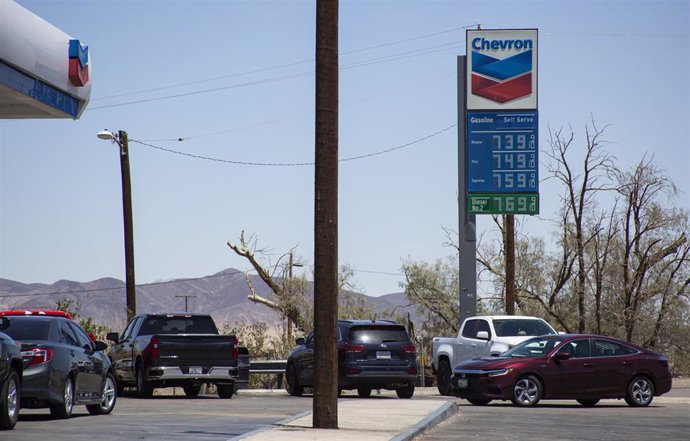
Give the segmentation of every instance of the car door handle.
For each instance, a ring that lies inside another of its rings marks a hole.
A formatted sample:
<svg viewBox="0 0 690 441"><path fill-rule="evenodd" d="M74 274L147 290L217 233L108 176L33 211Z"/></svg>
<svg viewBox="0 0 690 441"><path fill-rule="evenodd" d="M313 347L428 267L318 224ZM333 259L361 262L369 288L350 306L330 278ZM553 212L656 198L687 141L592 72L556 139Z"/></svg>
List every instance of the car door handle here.
<svg viewBox="0 0 690 441"><path fill-rule="evenodd" d="M476 347L478 345L476 343L472 343L471 345L472 347Z"/></svg>
<svg viewBox="0 0 690 441"><path fill-rule="evenodd" d="M587 362L583 363L583 366L586 367L591 367L595 366L592 364L594 363Z"/></svg>
<svg viewBox="0 0 690 441"><path fill-rule="evenodd" d="M621 363L625 366L629 366L633 364L631 361L624 361Z"/></svg>

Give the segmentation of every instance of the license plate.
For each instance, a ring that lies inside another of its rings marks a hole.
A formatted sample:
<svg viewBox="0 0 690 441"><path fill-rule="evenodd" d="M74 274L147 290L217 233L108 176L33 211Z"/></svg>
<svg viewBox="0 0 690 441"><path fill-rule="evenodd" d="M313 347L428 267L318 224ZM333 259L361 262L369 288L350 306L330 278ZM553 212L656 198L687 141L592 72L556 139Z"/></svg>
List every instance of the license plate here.
<svg viewBox="0 0 690 441"><path fill-rule="evenodd" d="M377 357L377 359L391 359L391 355L390 351L377 351L376 355Z"/></svg>
<svg viewBox="0 0 690 441"><path fill-rule="evenodd" d="M457 383L458 388L467 388L468 386L468 380L466 379L459 379L458 378Z"/></svg>
<svg viewBox="0 0 690 441"><path fill-rule="evenodd" d="M202 367L190 367L189 369L189 373L192 374L202 374Z"/></svg>

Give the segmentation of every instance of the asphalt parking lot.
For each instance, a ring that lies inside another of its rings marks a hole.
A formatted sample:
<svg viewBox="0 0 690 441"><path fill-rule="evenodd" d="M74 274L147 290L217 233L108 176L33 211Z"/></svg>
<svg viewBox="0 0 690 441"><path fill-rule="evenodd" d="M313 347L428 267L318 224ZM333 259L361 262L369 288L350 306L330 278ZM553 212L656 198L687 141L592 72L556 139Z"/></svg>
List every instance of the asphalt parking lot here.
<svg viewBox="0 0 690 441"><path fill-rule="evenodd" d="M312 397L291 397L281 390L271 392L245 391L229 400L223 400L211 395L192 399L181 396L157 396L151 399L141 399L129 396L119 397L113 414L106 416L90 416L83 406L75 407L74 416L68 420L52 420L48 410L22 410L15 430L0 432L0 438L4 441L48 439L55 441L128 440L180 440L211 441L228 440L278 422L312 409ZM470 438L484 440L638 440L647 439L686 440L690 431L690 388L678 388L661 397L656 397L650 407L638 409L628 407L623 401L605 400L593 408L585 408L573 401L542 401L536 408L522 409L500 402L483 407L473 406L461 399L450 399L458 404L459 410L456 414L417 438L421 441L446 441ZM398 400L394 393L384 392L381 396L372 395L381 401L380 411L373 418L386 418L387 413L393 411ZM412 400L449 400L438 395L435 388L419 388ZM343 400L361 400L354 396L345 396ZM363 426L363 435L366 440L366 430Z"/></svg>

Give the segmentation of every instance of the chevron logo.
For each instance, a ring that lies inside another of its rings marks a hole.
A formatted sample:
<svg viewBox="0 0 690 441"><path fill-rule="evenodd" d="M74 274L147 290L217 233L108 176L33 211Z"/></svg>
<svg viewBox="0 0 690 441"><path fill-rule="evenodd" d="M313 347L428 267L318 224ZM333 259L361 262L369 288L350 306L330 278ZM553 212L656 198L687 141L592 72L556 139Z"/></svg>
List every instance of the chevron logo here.
<svg viewBox="0 0 690 441"><path fill-rule="evenodd" d="M531 49L503 59L498 59L472 50L472 68L471 77L472 93L495 102L504 103L532 94L532 63L533 53Z"/></svg>
<svg viewBox="0 0 690 441"><path fill-rule="evenodd" d="M84 46L77 40L69 40L69 67L68 74L71 84L77 87L83 87L89 82L89 61L88 46Z"/></svg>

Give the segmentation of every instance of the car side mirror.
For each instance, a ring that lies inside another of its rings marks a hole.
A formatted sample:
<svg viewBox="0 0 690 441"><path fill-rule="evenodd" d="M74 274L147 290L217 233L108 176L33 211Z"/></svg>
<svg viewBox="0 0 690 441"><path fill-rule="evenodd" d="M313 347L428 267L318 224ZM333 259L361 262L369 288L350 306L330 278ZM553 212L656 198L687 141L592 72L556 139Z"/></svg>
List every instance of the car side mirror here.
<svg viewBox="0 0 690 441"><path fill-rule="evenodd" d="M106 338L107 340L112 341L116 344L120 343L119 342L119 336L117 332L111 332L106 334Z"/></svg>
<svg viewBox="0 0 690 441"><path fill-rule="evenodd" d="M94 342L95 350L98 351L102 351L107 349L108 347L108 345L104 342L100 341L96 341Z"/></svg>
<svg viewBox="0 0 690 441"><path fill-rule="evenodd" d="M305 344L305 339L302 337L295 339L295 344L300 346Z"/></svg>
<svg viewBox="0 0 690 441"><path fill-rule="evenodd" d="M567 360L571 358L571 354L567 352L557 352L553 357L554 360L557 361Z"/></svg>
<svg viewBox="0 0 690 441"><path fill-rule="evenodd" d="M9 328L10 324L10 322L8 318L4 316L2 317L0 317L0 330L3 330Z"/></svg>
<svg viewBox="0 0 690 441"><path fill-rule="evenodd" d="M489 335L487 331L479 331L477 334L476 338L478 339L485 340L489 341Z"/></svg>

